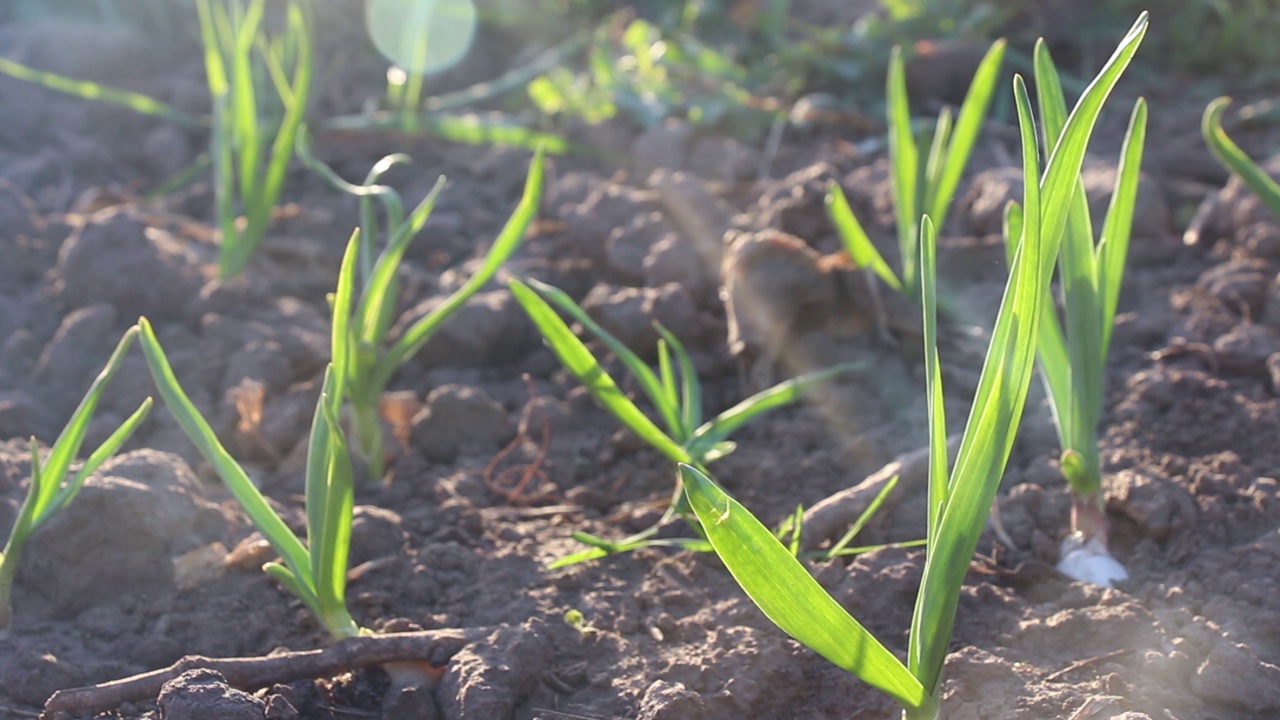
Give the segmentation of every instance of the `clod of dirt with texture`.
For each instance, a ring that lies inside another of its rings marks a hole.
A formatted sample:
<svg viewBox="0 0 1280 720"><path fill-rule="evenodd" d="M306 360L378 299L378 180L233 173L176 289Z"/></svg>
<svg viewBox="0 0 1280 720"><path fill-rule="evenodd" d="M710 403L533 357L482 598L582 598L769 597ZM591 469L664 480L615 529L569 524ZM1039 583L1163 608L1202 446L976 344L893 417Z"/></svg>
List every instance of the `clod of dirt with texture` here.
<svg viewBox="0 0 1280 720"><path fill-rule="evenodd" d="M123 317L145 316L161 319L176 318L198 287L194 254L164 231L150 226L142 219L121 208L110 208L91 216L80 230L69 237L60 249L56 289L61 300L75 308L96 303L109 303Z"/></svg>
<svg viewBox="0 0 1280 720"><path fill-rule="evenodd" d="M261 720L264 716L265 705L263 701L245 692L230 687L219 672L208 669L198 669L189 671L166 683L157 698L161 720Z"/></svg>
<svg viewBox="0 0 1280 720"><path fill-rule="evenodd" d="M411 443L430 460L438 462L451 462L461 453L480 451L493 453L510 437L512 432L506 409L479 387L451 384L434 389L429 395L421 411L412 418Z"/></svg>
<svg viewBox="0 0 1280 720"><path fill-rule="evenodd" d="M74 502L55 515L33 537L27 549L17 585L15 613L21 623L24 614L67 617L122 596L141 598L173 591L175 556L223 536L227 522L217 507L205 499L201 483L179 457L148 450L136 450L108 461L87 481Z"/></svg>

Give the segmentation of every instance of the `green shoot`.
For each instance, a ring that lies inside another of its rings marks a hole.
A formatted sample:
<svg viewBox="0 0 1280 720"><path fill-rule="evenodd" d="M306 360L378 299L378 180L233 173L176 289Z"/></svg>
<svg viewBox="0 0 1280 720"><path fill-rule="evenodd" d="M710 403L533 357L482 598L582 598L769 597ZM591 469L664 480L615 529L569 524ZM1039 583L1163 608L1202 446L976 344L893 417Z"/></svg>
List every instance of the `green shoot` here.
<svg viewBox="0 0 1280 720"><path fill-rule="evenodd" d="M105 386L118 369L138 333L137 328L131 328L122 338L104 368L94 381L42 463L35 439L31 439L31 482L0 558L0 638L8 635L12 617L11 593L22 551L28 540L52 515L72 501L82 487L85 480L129 438L147 414L152 404L150 397L87 458L76 473L68 477L71 466L83 442Z"/></svg>
<svg viewBox="0 0 1280 720"><path fill-rule="evenodd" d="M385 156L375 163L361 185L353 184L340 177L333 169L315 157L312 151L308 129L304 126L300 131L296 149L301 160L339 191L353 196L359 199L360 231L361 240L357 261L360 283L367 284L372 276L374 259L374 243L379 236L378 217L373 202L375 198L382 203L388 230L387 245L405 225L403 200L395 189L378 183L383 175L397 165L410 163L412 159L407 155L398 153ZM418 225L411 232L416 235L427 218L426 209L432 207L443 181L442 179L416 209L410 225Z"/></svg>
<svg viewBox="0 0 1280 720"><path fill-rule="evenodd" d="M273 209L279 201L296 140L306 110L312 75L311 24L299 0L288 2L285 33L271 38L261 29L266 0L225 0L197 0L208 85L213 105L211 151L218 222L223 236L218 268L223 278L241 274L266 232ZM264 108L263 84L269 86L280 103L274 115Z"/></svg>
<svg viewBox="0 0 1280 720"><path fill-rule="evenodd" d="M491 279L519 245L538 210L543 188L543 154L539 151L532 160L520 202L495 241L476 274L435 309L412 324L393 343L388 338L394 316L398 268L408 246L426 222L444 180L402 221L399 198L389 189L375 191L371 185L354 186L362 200L362 225L374 231L377 223L370 200L374 194L382 198L389 213L389 238L357 289L356 275L360 256L372 257L369 238L362 243L360 230L352 235L343 259L333 303L332 354L336 370L351 406L355 447L374 477L381 477L385 463L381 423L378 408L383 391L401 365L420 350L449 318ZM388 159L383 159L370 175L370 181L376 181Z"/></svg>
<svg viewBox="0 0 1280 720"><path fill-rule="evenodd" d="M928 152L922 156L911 122L902 51L898 46L893 49L887 80L887 106L890 162L896 222L902 266L901 281L893 272L874 246L851 210L840 186L833 182L827 197L828 211L854 263L872 270L894 289L914 295L920 286L917 230L920 214L928 214L940 230L944 225L951 203L993 97L1006 45L1003 39L991 46L979 66L954 121L950 109L945 109L936 122Z"/></svg>
<svg viewBox="0 0 1280 720"><path fill-rule="evenodd" d="M256 527L279 555L282 561L266 563L263 568L309 608L335 641L362 633L348 611L344 597L353 508L353 473L345 439L337 420L343 389L332 364L326 369L322 392L313 417L306 463L306 492L307 540L305 544L293 533L235 460L229 455L208 423L183 390L149 322L143 317L139 322L143 352L160 395L181 427L229 488Z"/></svg>
<svg viewBox="0 0 1280 720"><path fill-rule="evenodd" d="M1030 99L1021 77L1014 78L1014 90L1021 131L1024 176L1040 180L1025 182L1021 234L972 407L953 470L948 471L947 442L937 348L936 242L932 223L926 215L920 225L920 278L925 327L925 356L931 450L925 566L909 634L905 664L834 600L770 531L696 467L680 466L688 497L708 539L740 585L770 619L790 635L899 702L907 720L935 720L940 714L943 669L964 578L986 521L1014 440L1034 370L1041 320L1045 316L1050 282L1088 142L1101 107L1135 52L1147 28L1147 14L1142 14L1077 104L1062 130L1042 176Z"/></svg>
<svg viewBox="0 0 1280 720"><path fill-rule="evenodd" d="M1222 115L1231 101L1228 97L1221 97L1216 99L1207 106L1202 118L1202 133L1208 146L1224 167L1234 174L1239 176L1263 201L1266 206L1276 217L1280 219L1280 186L1270 175L1251 160L1244 152L1226 133L1222 126Z"/></svg>
<svg viewBox="0 0 1280 720"><path fill-rule="evenodd" d="M1101 485L1101 467L1097 431L1102 416L1105 385L1105 365L1122 282L1136 200L1148 109L1140 98L1133 109L1120 157L1116 183L1100 236L1096 243L1083 181L1077 177L1069 211L1067 231L1061 246L1060 277L1064 303L1065 328L1051 305L1047 304L1038 339L1041 374L1050 400L1062 450L1061 467L1073 493L1072 534L1064 548L1062 568L1074 577L1105 586L1128 575L1106 552L1107 528ZM1034 60L1039 108L1043 120L1042 139L1047 153L1061 137L1067 114L1059 77L1044 41L1036 45ZM1016 249L1022 220L1020 208L1011 204L1006 215L1006 239L1010 259ZM1085 563L1078 546L1087 546L1098 560Z"/></svg>
<svg viewBox="0 0 1280 720"><path fill-rule="evenodd" d="M207 119L196 118L150 96L90 81L68 77L58 73L36 69L6 58L0 58L0 73L59 92L90 101L102 101L125 107L137 113L158 117L186 127L198 127L207 126Z"/></svg>
<svg viewBox="0 0 1280 720"><path fill-rule="evenodd" d="M562 290L529 278L509 281L510 289L561 362L586 386L599 403L641 439L676 463L690 464L705 470L706 465L732 452L736 446L728 437L744 425L770 411L794 402L809 388L857 366L846 364L793 378L755 394L707 421L704 417L701 385L689 354L679 339L661 326L656 327L661 336L658 346L658 372L595 321ZM572 317L616 354L655 409L662 426L650 419L623 391L557 312L557 308ZM594 548L559 560L554 567L654 544L650 539L657 527L615 543L583 533L573 535ZM666 514L686 513L688 508L679 482Z"/></svg>

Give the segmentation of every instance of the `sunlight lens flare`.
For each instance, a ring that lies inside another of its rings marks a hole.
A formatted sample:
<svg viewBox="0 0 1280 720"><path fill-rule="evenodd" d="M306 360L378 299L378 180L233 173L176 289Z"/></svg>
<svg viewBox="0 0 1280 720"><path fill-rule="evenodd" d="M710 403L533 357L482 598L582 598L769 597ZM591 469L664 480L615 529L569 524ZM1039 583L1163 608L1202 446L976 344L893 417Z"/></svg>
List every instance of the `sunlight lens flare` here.
<svg viewBox="0 0 1280 720"><path fill-rule="evenodd" d="M370 35L379 52L396 66L411 74L427 74L446 70L458 63L470 49L475 36L477 24L477 13L473 0L370 0L366 7L366 24Z"/></svg>

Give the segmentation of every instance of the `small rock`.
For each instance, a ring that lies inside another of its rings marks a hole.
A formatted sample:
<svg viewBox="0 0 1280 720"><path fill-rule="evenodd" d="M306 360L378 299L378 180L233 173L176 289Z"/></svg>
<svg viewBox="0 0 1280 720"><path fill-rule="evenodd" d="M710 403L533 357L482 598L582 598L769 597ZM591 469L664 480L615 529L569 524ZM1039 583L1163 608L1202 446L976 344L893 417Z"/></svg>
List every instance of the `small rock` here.
<svg viewBox="0 0 1280 720"><path fill-rule="evenodd" d="M723 240L727 232L734 227L734 208L712 192L704 181L691 173L657 170L649 176L647 184L655 190L666 215L679 230L692 244L705 267L714 273L721 263L724 249Z"/></svg>
<svg viewBox="0 0 1280 720"><path fill-rule="evenodd" d="M1269 327L1246 321L1236 325L1233 329L1215 340L1213 346L1214 353L1220 368L1226 371L1254 375L1263 375L1267 373L1266 364L1268 358L1280 350L1280 333Z"/></svg>
<svg viewBox="0 0 1280 720"><path fill-rule="evenodd" d="M638 215L625 225L614 229L606 239L606 250L607 268L613 277L624 283L634 285L643 281L643 271L645 260L656 241L662 236L670 233L672 229L660 212L655 211L650 213Z"/></svg>
<svg viewBox="0 0 1280 720"><path fill-rule="evenodd" d="M56 514L34 535L26 551L18 585L28 593L44 598L41 606L57 615L75 615L95 603L101 603L122 595L141 596L169 591L174 587L173 556L220 538L225 531L225 520L217 506L204 499L200 482L179 457L151 450L139 450L111 459L86 481L76 499Z"/></svg>
<svg viewBox="0 0 1280 720"><path fill-rule="evenodd" d="M195 273L196 262L188 250L158 233L149 233L145 223L118 207L94 213L86 225L67 239L59 253L56 292L70 307L80 307L100 302L112 304L122 317L131 318L144 315L154 320L158 318L173 319L180 317L190 298L198 292L199 284Z"/></svg>
<svg viewBox="0 0 1280 720"><path fill-rule="evenodd" d="M732 240L722 268L728 327L728 340L730 353L746 362L748 367L763 373L756 383L762 388L772 384L767 376L772 372L763 370L778 360L787 339L795 333L797 321L801 318L819 324L829 317L836 299L836 285L823 268L820 255L797 237L771 230L757 233L740 233Z"/></svg>
<svg viewBox="0 0 1280 720"><path fill-rule="evenodd" d="M1272 219L1271 221L1251 224L1237 231L1236 242L1252 256L1266 260L1280 260L1280 228Z"/></svg>
<svg viewBox="0 0 1280 720"><path fill-rule="evenodd" d="M828 163L820 162L801 169L780 180L769 180L756 205L759 219L755 226L770 228L813 241L833 236L831 222L825 210L825 199L831 184L839 179L835 168ZM824 252L836 249L834 245L828 248L822 248Z"/></svg>
<svg viewBox="0 0 1280 720"><path fill-rule="evenodd" d="M87 389L108 359L118 339L111 336L117 314L110 304L100 303L75 310L65 317L54 336L46 346L32 371L32 378L39 386L57 388L58 392L50 393L50 401L56 403L60 411L71 412L83 395L76 390Z"/></svg>
<svg viewBox="0 0 1280 720"><path fill-rule="evenodd" d="M164 684L156 700L162 720L263 720L266 704L252 695L229 686L221 673L210 669L197 669L188 671Z"/></svg>
<svg viewBox="0 0 1280 720"><path fill-rule="evenodd" d="M271 693L266 696L264 714L265 720L297 720L300 714L287 697L279 693Z"/></svg>
<svg viewBox="0 0 1280 720"><path fill-rule="evenodd" d="M688 169L699 176L711 180L729 183L734 183L752 179L756 174L760 164L760 155L756 150L745 145L733 138L719 135L714 135L701 138L695 142L688 159Z"/></svg>
<svg viewBox="0 0 1280 720"><path fill-rule="evenodd" d="M1193 693L1204 700L1242 708L1253 713L1280 710L1280 667L1260 660L1247 648L1221 638L1191 679L1190 687Z"/></svg>
<svg viewBox="0 0 1280 720"><path fill-rule="evenodd" d="M439 716L439 712L432 694L427 688L416 686L403 688L393 688L384 697L381 708L381 720L436 720Z"/></svg>
<svg viewBox="0 0 1280 720"><path fill-rule="evenodd" d="M659 168L685 169L689 146L693 137L693 128L688 122L674 118L669 118L663 122L649 128L640 134L632 143L631 156L634 160L638 176L642 177Z"/></svg>
<svg viewBox="0 0 1280 720"><path fill-rule="evenodd" d="M701 720L706 717L706 709L700 695L690 690L682 683L673 683L663 680L656 680L646 690L641 700L637 717L641 720Z"/></svg>
<svg viewBox="0 0 1280 720"><path fill-rule="evenodd" d="M422 410L412 420L411 442L429 459L440 462L452 462L462 450L495 450L512 435L506 409L480 388L456 384L438 387L430 393Z"/></svg>
<svg viewBox="0 0 1280 720"><path fill-rule="evenodd" d="M1264 260L1236 259L1216 266L1204 272L1197 281L1197 288L1244 316L1254 318L1262 317L1269 288L1276 274Z"/></svg>
<svg viewBox="0 0 1280 720"><path fill-rule="evenodd" d="M563 205L558 210L558 215L564 221L566 243L565 254L574 257L588 259L598 267L606 263L605 241L616 228L626 225L633 217L651 212L659 208L655 193L611 182L603 182L580 203Z"/></svg>
<svg viewBox="0 0 1280 720"><path fill-rule="evenodd" d="M358 506L354 508L351 535L350 565L355 566L368 561L397 554L402 551L405 540L405 536L400 515L390 510L374 506Z"/></svg>
<svg viewBox="0 0 1280 720"><path fill-rule="evenodd" d="M477 366L511 359L518 356L533 345L532 329L520 308L507 290L494 290L475 294L450 318L439 327L435 334L417 354L416 359L423 367L432 368L450 365ZM391 334L393 338L409 328L413 323L446 301L446 297L432 297L402 314Z"/></svg>
<svg viewBox="0 0 1280 720"><path fill-rule="evenodd" d="M1168 234L1170 227L1170 212L1161 189L1159 179L1140 172L1132 222L1131 234L1133 238L1159 238ZM1100 236L1117 178L1117 168L1114 163L1090 159L1084 166L1082 173L1094 226L1095 239Z"/></svg>
<svg viewBox="0 0 1280 720"><path fill-rule="evenodd" d="M472 718L511 718L516 705L534 691L549 659L549 642L541 620L526 621L521 627L504 627L494 631L488 638L464 648L450 660L436 693L441 715L447 720L464 720Z"/></svg>
<svg viewBox="0 0 1280 720"><path fill-rule="evenodd" d="M1109 479L1107 493L1108 509L1125 515L1138 524L1145 534L1162 543L1176 533L1193 525L1197 516L1196 502L1182 485L1137 469L1130 468L1118 472Z"/></svg>
<svg viewBox="0 0 1280 720"><path fill-rule="evenodd" d="M692 242L682 235L675 233L668 233L652 246L643 262L644 284L648 287L660 287L669 283L674 283L685 288L700 306L715 300L714 291L718 285L715 267L705 263Z"/></svg>
<svg viewBox="0 0 1280 720"><path fill-rule="evenodd" d="M955 215L967 218L969 233L975 235L998 235L1003 233L1003 219L1006 206L1011 199L1021 203L1023 192L1023 174L1020 168L1009 166L980 171L969 181L969 189L957 204Z"/></svg>
<svg viewBox="0 0 1280 720"><path fill-rule="evenodd" d="M696 322L696 312L692 298L686 290L678 285L670 284L657 288L620 288L601 282L583 300L582 307L604 329L633 351L643 357L653 357L659 336L652 324L657 321L678 337L686 338L691 336Z"/></svg>
<svg viewBox="0 0 1280 720"><path fill-rule="evenodd" d="M44 647L22 644L15 648L7 648L0 655L0 687L4 695L24 704L39 707L56 691L83 684L84 678L82 671L66 660L57 656Z"/></svg>

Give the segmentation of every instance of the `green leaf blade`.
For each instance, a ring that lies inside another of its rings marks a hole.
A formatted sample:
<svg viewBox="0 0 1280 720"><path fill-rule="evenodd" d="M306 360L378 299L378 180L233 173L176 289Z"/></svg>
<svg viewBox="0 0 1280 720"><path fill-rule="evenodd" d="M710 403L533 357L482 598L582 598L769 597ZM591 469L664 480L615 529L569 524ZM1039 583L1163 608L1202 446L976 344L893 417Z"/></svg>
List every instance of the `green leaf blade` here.
<svg viewBox="0 0 1280 720"><path fill-rule="evenodd" d="M602 406L645 441L675 462L692 462L693 458L682 446L660 430L622 391L587 348L555 311L540 295L523 282L513 279L508 282L512 293L538 328L543 337L565 366L583 383Z"/></svg>
<svg viewBox="0 0 1280 720"><path fill-rule="evenodd" d="M1231 172L1239 176L1262 200L1274 216L1280 219L1280 185L1265 171L1250 159L1246 153L1228 136L1222 126L1222 116L1231 101L1228 97L1220 97L1207 106L1202 119L1202 134L1211 150L1222 164Z"/></svg>
<svg viewBox="0 0 1280 720"><path fill-rule="evenodd" d="M851 259L857 267L870 269L896 291L902 292L903 288L902 282L892 270L872 242L853 212L839 183L833 182L830 186L825 202L828 214L836 228L844 246Z"/></svg>
<svg viewBox="0 0 1280 720"><path fill-rule="evenodd" d="M785 632L835 664L889 695L906 708L918 707L925 703L925 690L899 659L831 597L777 538L742 506L727 495L706 476L690 466L681 465L680 472L691 506L701 522L710 543L741 587L769 619Z"/></svg>
<svg viewBox="0 0 1280 720"><path fill-rule="evenodd" d="M491 279L519 245L538 211L544 187L544 152L540 149L535 154L530 166L521 200L494 242L479 269L467 282L431 313L414 323L392 346L378 364L375 374L378 387L383 387L397 368L418 351L447 319Z"/></svg>
<svg viewBox="0 0 1280 720"><path fill-rule="evenodd" d="M201 453L212 465L239 502L254 524L295 574L304 581L311 576L309 555L304 545L288 527L253 483L243 469L224 448L216 435L182 388L149 322L144 318L140 318L141 344L158 391L176 420Z"/></svg>

